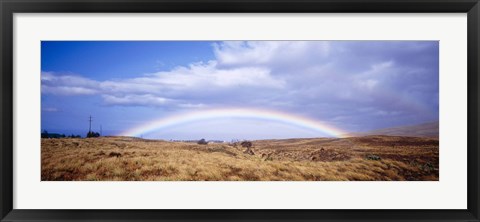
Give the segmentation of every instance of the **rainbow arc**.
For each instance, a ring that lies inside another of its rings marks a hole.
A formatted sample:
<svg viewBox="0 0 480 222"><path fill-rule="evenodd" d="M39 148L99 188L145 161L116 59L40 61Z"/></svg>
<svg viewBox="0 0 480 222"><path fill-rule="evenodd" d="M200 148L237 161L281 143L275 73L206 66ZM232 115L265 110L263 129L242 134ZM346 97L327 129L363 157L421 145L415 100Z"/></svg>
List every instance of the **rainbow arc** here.
<svg viewBox="0 0 480 222"><path fill-rule="evenodd" d="M189 112L163 117L135 127L119 134L121 136L132 136L136 137L156 131L183 124L208 120L226 118L233 118L256 119L281 123L293 126L318 132L322 134L326 134L332 137L341 137L347 134L346 132L338 128L317 120L293 114L269 110L238 108L225 108L223 109L212 109Z"/></svg>

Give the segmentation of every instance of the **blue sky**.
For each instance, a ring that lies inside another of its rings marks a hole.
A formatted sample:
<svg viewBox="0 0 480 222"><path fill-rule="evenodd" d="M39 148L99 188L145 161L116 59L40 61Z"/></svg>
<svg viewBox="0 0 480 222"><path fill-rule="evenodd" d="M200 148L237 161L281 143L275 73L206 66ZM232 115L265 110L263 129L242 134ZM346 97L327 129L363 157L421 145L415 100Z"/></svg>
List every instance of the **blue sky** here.
<svg viewBox="0 0 480 222"><path fill-rule="evenodd" d="M278 111L320 121L348 132L357 132L389 127L424 123L438 120L438 41L432 41L194 41L43 41L41 62L42 88L42 129L50 132L84 134L88 131L88 116L93 115L92 130L99 131L101 126L105 135L114 135L152 121L180 113L219 108L251 108ZM173 139L254 139L329 136L292 126L260 120L236 119L232 118L190 123L171 127L143 135L148 138Z"/></svg>

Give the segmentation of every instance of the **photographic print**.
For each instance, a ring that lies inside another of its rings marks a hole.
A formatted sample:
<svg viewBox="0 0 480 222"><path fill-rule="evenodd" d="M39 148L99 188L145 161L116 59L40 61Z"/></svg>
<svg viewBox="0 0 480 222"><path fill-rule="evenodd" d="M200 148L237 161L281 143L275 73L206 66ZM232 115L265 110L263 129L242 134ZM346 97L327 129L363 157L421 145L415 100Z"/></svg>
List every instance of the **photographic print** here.
<svg viewBox="0 0 480 222"><path fill-rule="evenodd" d="M439 181L439 41L333 41L41 41L41 48L41 143L41 181Z"/></svg>

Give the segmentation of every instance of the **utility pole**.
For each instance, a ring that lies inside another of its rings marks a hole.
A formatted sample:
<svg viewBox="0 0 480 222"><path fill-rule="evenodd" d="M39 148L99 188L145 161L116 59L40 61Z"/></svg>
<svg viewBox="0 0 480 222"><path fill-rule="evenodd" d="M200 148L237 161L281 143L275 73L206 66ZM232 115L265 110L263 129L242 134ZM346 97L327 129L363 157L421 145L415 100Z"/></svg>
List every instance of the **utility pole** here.
<svg viewBox="0 0 480 222"><path fill-rule="evenodd" d="M92 117L90 114L89 121L89 132L91 132L91 127Z"/></svg>
<svg viewBox="0 0 480 222"><path fill-rule="evenodd" d="M103 134L102 129L102 125L100 125L100 133L101 137Z"/></svg>

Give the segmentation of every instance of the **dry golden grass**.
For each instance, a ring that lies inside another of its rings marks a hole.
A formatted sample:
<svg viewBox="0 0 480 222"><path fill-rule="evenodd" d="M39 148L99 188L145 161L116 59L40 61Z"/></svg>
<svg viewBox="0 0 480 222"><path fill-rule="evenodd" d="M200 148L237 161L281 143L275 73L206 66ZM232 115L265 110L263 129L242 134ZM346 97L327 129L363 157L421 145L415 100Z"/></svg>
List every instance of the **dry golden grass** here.
<svg viewBox="0 0 480 222"><path fill-rule="evenodd" d="M228 144L217 144L199 145L194 143L172 142L157 140L145 140L137 138L121 137L42 139L41 149L42 167L41 178L45 181L68 180L111 181L345 181L354 180L358 181L413 180L438 180L438 138L374 136L337 139L326 138L252 141L255 155L244 154L245 148Z"/></svg>

